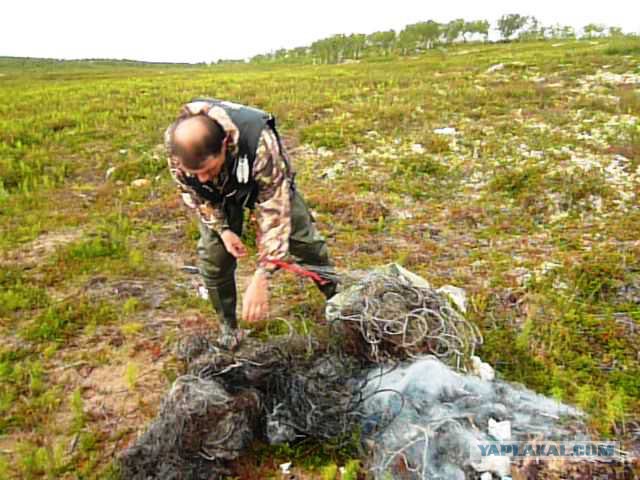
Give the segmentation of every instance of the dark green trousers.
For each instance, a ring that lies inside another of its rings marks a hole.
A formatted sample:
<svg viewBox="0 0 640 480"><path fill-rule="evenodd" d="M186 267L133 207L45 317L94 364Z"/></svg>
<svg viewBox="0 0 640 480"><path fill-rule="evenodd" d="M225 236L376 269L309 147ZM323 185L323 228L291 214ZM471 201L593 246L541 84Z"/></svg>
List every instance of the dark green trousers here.
<svg viewBox="0 0 640 480"><path fill-rule="evenodd" d="M228 327L237 328L236 310L237 300L236 279L235 274L237 266L237 260L226 249L219 234L199 222L200 238L198 242L197 249L199 260L199 267L209 294L210 300L220 319ZM300 193L295 190L292 195L291 216L291 232L289 240L289 251L299 262L308 264L325 266L332 265L329 256L325 240L316 229L314 221ZM242 233L243 221L243 209L241 205L228 204L226 213L231 230L240 237ZM332 283L321 285L315 283L328 299L335 293L336 285Z"/></svg>

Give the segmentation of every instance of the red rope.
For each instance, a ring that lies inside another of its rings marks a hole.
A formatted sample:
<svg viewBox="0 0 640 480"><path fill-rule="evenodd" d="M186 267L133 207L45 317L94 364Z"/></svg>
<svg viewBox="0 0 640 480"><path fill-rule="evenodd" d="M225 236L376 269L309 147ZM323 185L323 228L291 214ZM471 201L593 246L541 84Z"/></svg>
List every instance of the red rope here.
<svg viewBox="0 0 640 480"><path fill-rule="evenodd" d="M306 277L311 279L321 285L324 285L330 283L330 281L322 277L317 273L306 269L297 264L293 263L289 263L282 260L274 259L268 259L267 261L283 269L291 272L302 277Z"/></svg>

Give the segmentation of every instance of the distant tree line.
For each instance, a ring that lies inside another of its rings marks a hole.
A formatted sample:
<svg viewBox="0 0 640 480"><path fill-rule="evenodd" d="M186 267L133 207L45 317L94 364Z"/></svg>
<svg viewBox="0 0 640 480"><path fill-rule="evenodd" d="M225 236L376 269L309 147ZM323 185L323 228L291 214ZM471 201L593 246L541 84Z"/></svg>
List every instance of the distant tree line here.
<svg viewBox="0 0 640 480"><path fill-rule="evenodd" d="M459 42L488 42L491 23L486 20L467 21L463 19L456 19L445 24L430 20L409 25L399 32L393 30L379 31L369 34L339 34L313 42L310 46L303 46L290 49L280 49L274 52L253 56L251 63L311 63L324 64L357 61L363 58L380 57L395 55L412 55L436 47ZM544 26L535 17L516 14L507 14L498 19L496 26L502 41L557 39L571 39L579 37L573 27L560 25ZM590 24L583 27L582 38L592 38L605 35L623 35L622 30L618 27L608 27L598 24Z"/></svg>

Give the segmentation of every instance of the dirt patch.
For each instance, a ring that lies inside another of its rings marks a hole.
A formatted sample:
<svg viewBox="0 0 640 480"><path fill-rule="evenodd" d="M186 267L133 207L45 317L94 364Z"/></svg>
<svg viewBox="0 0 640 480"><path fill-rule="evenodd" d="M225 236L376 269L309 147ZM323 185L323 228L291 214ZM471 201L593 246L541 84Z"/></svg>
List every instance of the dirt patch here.
<svg viewBox="0 0 640 480"><path fill-rule="evenodd" d="M131 298L135 298L150 308L157 308L170 296L166 288L161 281L136 280L132 279L109 280L103 276L98 276L91 279L85 284L84 289L90 297L98 299L114 299L127 300Z"/></svg>
<svg viewBox="0 0 640 480"><path fill-rule="evenodd" d="M115 425L121 425L123 421L132 426L143 426L155 412L161 398L167 388L167 382L162 372L162 363L153 361L150 355L145 353L124 364L112 365L106 365L92 370L88 376L82 380L80 386L82 390L86 413L96 420Z"/></svg>
<svg viewBox="0 0 640 480"><path fill-rule="evenodd" d="M59 247L76 241L83 236L83 231L79 229L50 232L40 235L39 237L15 250L8 252L5 257L7 261L19 263L24 267L29 267L33 266L52 253Z"/></svg>

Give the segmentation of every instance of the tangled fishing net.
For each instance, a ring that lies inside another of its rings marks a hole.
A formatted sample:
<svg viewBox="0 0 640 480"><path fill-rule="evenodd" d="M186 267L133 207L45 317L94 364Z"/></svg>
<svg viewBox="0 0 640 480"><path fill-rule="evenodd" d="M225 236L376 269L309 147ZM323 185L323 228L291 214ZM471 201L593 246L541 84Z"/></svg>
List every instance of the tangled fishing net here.
<svg viewBox="0 0 640 480"><path fill-rule="evenodd" d="M449 364L459 368L472 356L477 345L482 344L482 337L476 326L465 319L451 302L446 294L432 288L422 279L395 264L371 272L353 286L332 298L327 305L327 317L332 327L345 340L345 348L356 356L377 364L390 359L401 360L427 353L432 354Z"/></svg>
<svg viewBox="0 0 640 480"><path fill-rule="evenodd" d="M507 477L510 469L509 458L478 461L469 456L469 444L496 438L496 431L509 431L509 438L525 440L531 436L575 439L585 429L580 412L525 389L494 379L492 368L472 355L482 340L477 328L463 317L464 305L441 290L434 290L422 279L394 264L356 277L328 302L326 315L335 341L325 345L311 336L298 335L291 327L289 335L270 338L268 342L247 337L235 352L221 350L205 336L188 336L177 345L177 355L184 363L185 375L178 378L162 403L158 417L141 437L119 457L124 479L207 479L224 478L229 461L235 460L254 438L275 444L309 438L325 441L351 438L357 430L369 453L369 468L375 479L450 479Z"/></svg>
<svg viewBox="0 0 640 480"><path fill-rule="evenodd" d="M483 380L475 375L465 375L454 371L435 357L427 356L401 366L381 375L374 371L369 373L368 391L371 395L365 405L368 415L365 430L373 452L371 467L375 479L459 479L472 478L480 472L491 472L501 478L510 474L509 457L486 457L476 462L470 455L471 449L479 442L485 443L498 440L495 436L502 429L503 440L555 439L572 438L585 431L581 412L523 388L510 385L504 382Z"/></svg>
<svg viewBox="0 0 640 480"><path fill-rule="evenodd" d="M141 479L153 478L164 479L210 479L213 473L226 473L222 461L236 458L241 450L253 439L256 421L260 407L260 395L249 389L231 396L219 382L185 374L177 379L163 401L157 418L133 446L125 451L120 458L122 478Z"/></svg>
<svg viewBox="0 0 640 480"><path fill-rule="evenodd" d="M251 338L246 339L237 351L232 352L220 349L209 338L202 336L185 337L177 346L177 357L184 361L186 374L178 378L162 404L160 414L133 446L123 452L119 459L123 476L128 479L169 478L202 479L223 478L226 462L236 459L254 438L260 438L274 444L293 441L303 438L334 439L346 438L358 426L363 405L362 367L354 357L327 354L314 339L292 333L264 342Z"/></svg>

